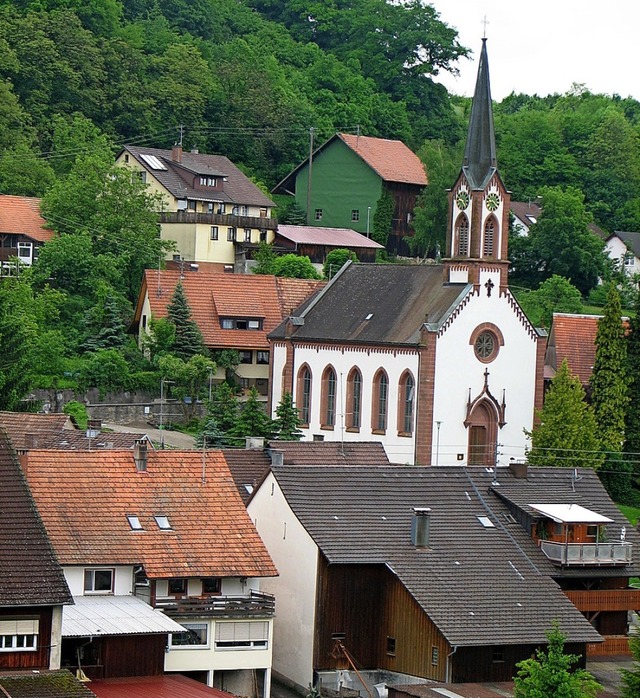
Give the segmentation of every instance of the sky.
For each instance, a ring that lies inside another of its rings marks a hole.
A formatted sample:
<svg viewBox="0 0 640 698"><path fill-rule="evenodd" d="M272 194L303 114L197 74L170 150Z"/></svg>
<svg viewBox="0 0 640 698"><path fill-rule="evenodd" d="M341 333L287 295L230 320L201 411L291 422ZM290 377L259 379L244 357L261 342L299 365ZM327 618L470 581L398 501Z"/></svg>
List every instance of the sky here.
<svg viewBox="0 0 640 698"><path fill-rule="evenodd" d="M443 83L452 94L472 96L477 70L477 62L484 30L483 18L487 20L486 30L492 98L499 102L512 92L543 96L570 91L573 83L584 83L592 93L616 94L640 100L640 42L638 36L640 24L640 2L636 0L610 0L604 3L593 0L536 0L530 3L519 0L430 0L444 22L458 30L460 43L474 51L471 60L461 59L458 63L460 78L443 73L436 80Z"/></svg>

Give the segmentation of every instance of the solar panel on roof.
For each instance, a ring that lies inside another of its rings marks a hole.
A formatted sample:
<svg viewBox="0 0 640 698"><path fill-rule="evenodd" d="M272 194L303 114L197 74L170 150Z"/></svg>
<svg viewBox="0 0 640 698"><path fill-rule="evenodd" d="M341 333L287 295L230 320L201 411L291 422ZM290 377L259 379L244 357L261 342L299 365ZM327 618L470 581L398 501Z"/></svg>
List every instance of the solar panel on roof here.
<svg viewBox="0 0 640 698"><path fill-rule="evenodd" d="M146 164L150 166L152 169L166 171L167 167L160 161L158 157L148 154L140 154L140 156Z"/></svg>

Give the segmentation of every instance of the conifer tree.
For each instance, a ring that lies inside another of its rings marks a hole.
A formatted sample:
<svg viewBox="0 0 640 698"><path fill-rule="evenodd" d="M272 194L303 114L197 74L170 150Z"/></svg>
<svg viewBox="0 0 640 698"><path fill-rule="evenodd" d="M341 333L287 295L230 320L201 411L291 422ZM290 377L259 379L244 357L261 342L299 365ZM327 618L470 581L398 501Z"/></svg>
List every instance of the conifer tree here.
<svg viewBox="0 0 640 698"><path fill-rule="evenodd" d="M85 343L85 347L90 351L96 351L104 349L122 349L127 341L126 327L122 315L121 309L113 293L109 293L104 300L98 307L93 309L87 318L87 324L93 327L92 334Z"/></svg>
<svg viewBox="0 0 640 698"><path fill-rule="evenodd" d="M612 285L609 290L603 316L599 321L595 342L596 350L594 366L590 381L592 406L602 447L607 452L616 453L621 451L625 436L625 413L629 399L627 383L627 345L621 320L621 302L617 289Z"/></svg>
<svg viewBox="0 0 640 698"><path fill-rule="evenodd" d="M240 408L238 399L230 385L224 382L213 387L212 399L208 406L208 417L214 416L216 421L217 426L223 434L224 444L230 444L229 438L237 423L239 416Z"/></svg>
<svg viewBox="0 0 640 698"><path fill-rule="evenodd" d="M298 410L293 403L293 398L291 393L285 391L281 400L276 409L276 418L274 421L276 436L275 438L279 440L298 441L302 438L302 433L299 428L301 424L301 420Z"/></svg>
<svg viewBox="0 0 640 698"><path fill-rule="evenodd" d="M195 447L200 448L204 447L207 448L218 448L222 447L224 440L224 435L218 426L216 418L212 415L209 415L204 423L201 430L195 435Z"/></svg>
<svg viewBox="0 0 640 698"><path fill-rule="evenodd" d="M182 283L180 281L176 286L172 299L167 307L168 319L175 327L175 337L171 352L180 358L186 361L196 354L207 354L202 335L197 325L191 316L191 309L187 300Z"/></svg>
<svg viewBox="0 0 640 698"><path fill-rule="evenodd" d="M240 414L235 426L232 431L234 436L238 442L245 437L258 437L271 438L274 430L273 422L266 413L263 407L258 400L258 393L255 387L251 389L247 400L242 407Z"/></svg>
<svg viewBox="0 0 640 698"><path fill-rule="evenodd" d="M579 379L572 375L565 359L553 380L546 396L544 405L538 414L539 422L529 434L532 440L532 448L528 455L529 462L535 465L562 467L584 467L597 468L603 463L603 455L600 449L596 423L592 408L585 401L585 393Z"/></svg>
<svg viewBox="0 0 640 698"><path fill-rule="evenodd" d="M625 415L625 453L632 454L631 459L639 461L636 467L636 474L640 476L640 294L639 290L635 304L635 311L629 321L629 330L627 338L627 358L628 392L629 400Z"/></svg>

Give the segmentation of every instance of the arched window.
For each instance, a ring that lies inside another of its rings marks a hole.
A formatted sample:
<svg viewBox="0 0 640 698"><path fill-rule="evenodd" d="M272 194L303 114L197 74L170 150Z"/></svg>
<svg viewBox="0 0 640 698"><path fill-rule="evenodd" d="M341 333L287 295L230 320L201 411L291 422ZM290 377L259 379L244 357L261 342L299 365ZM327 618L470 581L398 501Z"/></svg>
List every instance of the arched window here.
<svg viewBox="0 0 640 698"><path fill-rule="evenodd" d="M401 376L399 384L398 401L398 433L410 436L413 432L414 402L415 398L415 385L413 377L408 371Z"/></svg>
<svg viewBox="0 0 640 698"><path fill-rule="evenodd" d="M495 253L495 247L497 226L494 216L488 218L485 224L484 232L483 253L483 257L493 257Z"/></svg>
<svg viewBox="0 0 640 698"><path fill-rule="evenodd" d="M469 224L466 215L462 214L457 218L455 230L456 234L456 252L458 256L468 256L469 252L468 248L469 244Z"/></svg>
<svg viewBox="0 0 640 698"><path fill-rule="evenodd" d="M362 376L360 372L357 368L353 368L348 375L347 380L347 396L346 425L347 429L355 431L360 429L361 424L361 408L362 386Z"/></svg>
<svg viewBox="0 0 640 698"><path fill-rule="evenodd" d="M337 383L335 370L329 365L323 373L322 380L322 388L321 401L322 407L321 426L325 428L332 428L335 426L336 406L336 393Z"/></svg>
<svg viewBox="0 0 640 698"><path fill-rule="evenodd" d="M373 387L372 414L372 430L376 433L385 433L387 426L388 399L389 385L387 374L381 369L376 374L374 378Z"/></svg>
<svg viewBox="0 0 640 698"><path fill-rule="evenodd" d="M297 388L297 403L300 415L302 426L308 426L310 422L311 394L312 382L312 377L311 372L308 366L304 365L300 369L298 373Z"/></svg>

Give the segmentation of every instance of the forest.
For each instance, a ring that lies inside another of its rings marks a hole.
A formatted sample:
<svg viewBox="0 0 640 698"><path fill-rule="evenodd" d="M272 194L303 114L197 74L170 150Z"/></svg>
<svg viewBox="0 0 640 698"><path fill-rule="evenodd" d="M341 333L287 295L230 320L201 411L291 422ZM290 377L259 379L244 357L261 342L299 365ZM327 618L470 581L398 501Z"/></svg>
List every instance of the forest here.
<svg viewBox="0 0 640 698"><path fill-rule="evenodd" d="M308 0L0 0L0 193L43 197L43 214L60 236L46 246L36 264L13 282L0 284L1 403L11 407L32 387L135 387L156 379L158 367L149 363L126 336L144 267L157 265L164 252L157 236L154 201L143 186L113 169L113 157L124 143L167 148L181 138L185 148L226 155L267 192L307 155L312 127L317 144L339 131L403 140L424 161L430 182L416 209L412 250L416 256L436 256L443 243L446 220L446 193L461 165L471 100L451 95L436 80L441 71L455 71L460 61L474 60L480 46L461 46L455 28L442 22L434 8L422 0ZM575 85L568 94L545 96L513 94L494 106L499 169L514 200L542 200L546 210L576 227L568 245L582 250L578 269L555 253L553 221L548 221L545 235L513 243L515 281L531 290L554 275L567 278L586 296L605 267L601 246L581 236L592 222L604 231L640 229L640 103L626 96L592 94L586 85Z"/></svg>

